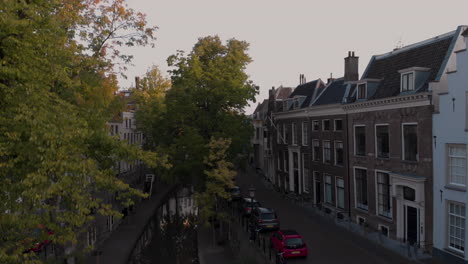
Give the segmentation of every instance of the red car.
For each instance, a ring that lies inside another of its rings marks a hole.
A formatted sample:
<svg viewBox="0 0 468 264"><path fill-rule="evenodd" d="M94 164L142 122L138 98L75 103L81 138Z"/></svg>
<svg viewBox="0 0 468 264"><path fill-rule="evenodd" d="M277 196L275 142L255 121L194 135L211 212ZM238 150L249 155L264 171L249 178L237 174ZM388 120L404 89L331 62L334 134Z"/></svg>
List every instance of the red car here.
<svg viewBox="0 0 468 264"><path fill-rule="evenodd" d="M270 244L272 248L273 248L278 252L284 252L283 258L300 257L307 257L308 253L307 246L303 240L301 235L299 235L296 231L292 230L279 230L272 235L270 239Z"/></svg>

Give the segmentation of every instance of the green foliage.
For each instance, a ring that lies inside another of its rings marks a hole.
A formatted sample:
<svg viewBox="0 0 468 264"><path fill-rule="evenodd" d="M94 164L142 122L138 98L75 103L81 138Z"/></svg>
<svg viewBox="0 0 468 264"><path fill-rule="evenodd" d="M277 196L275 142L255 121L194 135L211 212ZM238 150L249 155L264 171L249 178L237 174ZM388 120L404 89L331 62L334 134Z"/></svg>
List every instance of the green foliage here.
<svg viewBox="0 0 468 264"><path fill-rule="evenodd" d="M137 114L138 119L148 136L148 148L153 149L158 149L167 154L172 167L164 172L167 177L179 183L195 185L198 195L198 203L201 209L202 221L205 221L214 214L214 205L215 197L227 197L226 188L232 185L232 180L234 176L234 162L239 166L241 154L247 147L252 130L243 111L249 100L254 100L258 90L245 72L246 66L252 61L247 53L248 43L232 39L223 44L218 36L210 36L199 39L189 54L180 51L176 54L168 58L168 64L172 67L171 74L171 89L165 89L158 88L161 84L153 86L155 90L164 90L164 97L152 96L160 99L148 100L146 106L142 106ZM212 160L212 154L222 152L220 160Z"/></svg>
<svg viewBox="0 0 468 264"><path fill-rule="evenodd" d="M105 122L121 109L113 94L117 87L116 76L111 72L114 66L109 58L102 52L103 46L117 48L119 43L109 44L103 39L112 40L118 31L108 32L111 21L100 21L101 28L95 26L96 21L87 20L92 14L102 16L113 15L118 22L134 24L138 22L143 28L146 21L135 17L136 13L125 8L122 1L39 0L33 1L3 0L0 5L0 203L0 263L41 263L34 253L23 253L42 240L51 239L57 244L74 243L85 225L94 218L90 213L93 209L104 215L120 215L104 201L95 198L93 194L104 191L121 193L122 203L127 205L132 202L132 197L144 195L116 177L112 167L117 160L142 160L152 167L167 164L164 157L129 146L108 135ZM79 30L90 30L102 45L100 52L90 54L84 43L94 48L96 43L75 39ZM137 44L147 44L152 37L152 31L144 36L138 31L142 39L121 37ZM50 237L43 227L37 231L40 226L52 229L55 233ZM103 12L105 5L115 8ZM117 6L119 12L112 13ZM130 25L125 30L133 30Z"/></svg>

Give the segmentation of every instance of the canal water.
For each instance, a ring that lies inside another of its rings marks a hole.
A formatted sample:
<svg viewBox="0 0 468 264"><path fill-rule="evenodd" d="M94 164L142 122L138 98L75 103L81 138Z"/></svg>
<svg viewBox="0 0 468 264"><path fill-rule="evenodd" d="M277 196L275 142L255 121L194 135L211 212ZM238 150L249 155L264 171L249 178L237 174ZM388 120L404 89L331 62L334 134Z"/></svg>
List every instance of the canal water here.
<svg viewBox="0 0 468 264"><path fill-rule="evenodd" d="M141 257L141 264L198 264L196 224L197 216L197 206L196 208L192 187L187 188L180 188L171 194L167 200L159 207L155 216L157 225L153 232L151 241L143 251Z"/></svg>

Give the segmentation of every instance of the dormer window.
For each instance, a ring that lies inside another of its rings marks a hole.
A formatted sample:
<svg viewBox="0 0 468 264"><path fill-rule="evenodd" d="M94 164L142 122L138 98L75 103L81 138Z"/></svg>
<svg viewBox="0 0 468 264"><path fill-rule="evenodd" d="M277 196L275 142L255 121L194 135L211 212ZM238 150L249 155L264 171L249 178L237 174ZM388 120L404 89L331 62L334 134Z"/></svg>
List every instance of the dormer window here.
<svg viewBox="0 0 468 264"><path fill-rule="evenodd" d="M287 101L283 101L283 111L287 111L288 110L288 106L287 108L288 104Z"/></svg>
<svg viewBox="0 0 468 264"><path fill-rule="evenodd" d="M299 107L299 98L295 98L294 101L294 109L298 109Z"/></svg>
<svg viewBox="0 0 468 264"><path fill-rule="evenodd" d="M403 92L408 91L412 91L415 89L414 86L414 73L412 72L408 72L410 73L403 73L401 76L401 91Z"/></svg>
<svg viewBox="0 0 468 264"><path fill-rule="evenodd" d="M366 99L367 91L367 87L366 83L363 83L358 85L357 96L358 101L360 99Z"/></svg>

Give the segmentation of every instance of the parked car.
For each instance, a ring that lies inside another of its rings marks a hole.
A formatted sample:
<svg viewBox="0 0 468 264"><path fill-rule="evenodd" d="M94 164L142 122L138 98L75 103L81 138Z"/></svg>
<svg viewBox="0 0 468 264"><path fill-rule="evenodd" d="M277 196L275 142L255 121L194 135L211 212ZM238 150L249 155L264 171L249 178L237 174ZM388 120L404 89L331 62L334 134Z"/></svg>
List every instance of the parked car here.
<svg viewBox="0 0 468 264"><path fill-rule="evenodd" d="M284 252L284 258L299 257L307 257L308 253L307 245L303 240L301 235L299 235L296 231L292 230L279 230L272 235L270 239L270 246L278 252Z"/></svg>
<svg viewBox="0 0 468 264"><path fill-rule="evenodd" d="M251 222L255 225L256 229L261 229L262 231L271 230L276 230L280 228L280 223L276 213L273 209L260 207L256 207L252 213Z"/></svg>
<svg viewBox="0 0 468 264"><path fill-rule="evenodd" d="M252 198L242 198L239 206L239 210L242 215L246 216L250 216L252 208L261 207L261 204L257 201L254 198L252 201Z"/></svg>
<svg viewBox="0 0 468 264"><path fill-rule="evenodd" d="M240 187L236 186L232 187L234 188L231 188L228 190L231 196L231 200L236 201L241 199L241 192Z"/></svg>

